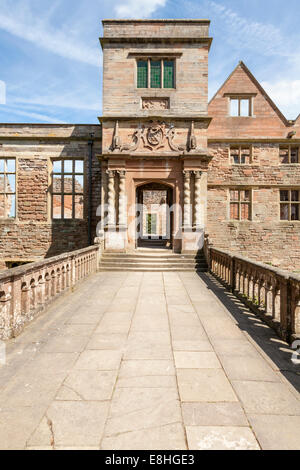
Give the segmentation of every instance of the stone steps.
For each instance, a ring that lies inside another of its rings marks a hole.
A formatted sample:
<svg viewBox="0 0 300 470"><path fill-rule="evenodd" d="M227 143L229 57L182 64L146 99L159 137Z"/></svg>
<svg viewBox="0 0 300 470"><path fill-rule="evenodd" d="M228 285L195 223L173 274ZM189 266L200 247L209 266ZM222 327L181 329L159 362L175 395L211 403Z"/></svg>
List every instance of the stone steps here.
<svg viewBox="0 0 300 470"><path fill-rule="evenodd" d="M202 252L196 255L190 254L177 254L173 253L169 250L156 250L146 249L144 250L138 250L134 253L103 253L100 266L99 271L120 271L153 272L185 271L190 272L207 272L207 264Z"/></svg>

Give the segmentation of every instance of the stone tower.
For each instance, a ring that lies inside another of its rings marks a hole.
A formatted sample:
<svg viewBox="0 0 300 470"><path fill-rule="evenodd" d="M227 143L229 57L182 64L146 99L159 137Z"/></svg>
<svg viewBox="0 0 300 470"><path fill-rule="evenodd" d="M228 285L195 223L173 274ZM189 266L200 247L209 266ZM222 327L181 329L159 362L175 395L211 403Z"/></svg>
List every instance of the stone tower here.
<svg viewBox="0 0 300 470"><path fill-rule="evenodd" d="M207 169L210 158L207 146L207 129L211 120L207 115L208 97L208 55L211 43L208 20L103 20L104 33L101 43L103 50L103 116L99 118L102 125L102 175L103 179L102 200L106 205L102 210L102 228L105 239L105 248L109 251L133 251L143 237L145 229L138 233L137 227L144 223L136 223L136 205L140 200L143 190L166 190L168 209L168 233L164 237L175 252L191 252L202 248L206 218L207 194Z"/></svg>

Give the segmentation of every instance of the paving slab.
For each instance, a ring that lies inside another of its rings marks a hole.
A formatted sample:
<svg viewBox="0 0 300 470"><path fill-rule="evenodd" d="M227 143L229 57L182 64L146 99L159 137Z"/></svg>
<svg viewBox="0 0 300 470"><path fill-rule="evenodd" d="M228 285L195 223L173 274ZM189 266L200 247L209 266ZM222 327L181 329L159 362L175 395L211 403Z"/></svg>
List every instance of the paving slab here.
<svg viewBox="0 0 300 470"><path fill-rule="evenodd" d="M250 415L248 417L252 427L262 448L265 450L300 450L300 444L299 440L300 432L300 416L290 416L268 415Z"/></svg>
<svg viewBox="0 0 300 470"><path fill-rule="evenodd" d="M37 447L50 445L54 450L56 446L63 447L70 446L75 447L98 446L102 436L107 416L109 406L108 402L80 402L76 401L66 402L61 402L57 401L52 403L45 416L33 435L28 442L28 447Z"/></svg>
<svg viewBox="0 0 300 470"><path fill-rule="evenodd" d="M101 446L101 450L146 450L186 450L187 447L184 428L181 423L177 423L159 427L155 427L151 429L143 429L138 431L125 433L109 437L104 437Z"/></svg>
<svg viewBox="0 0 300 470"><path fill-rule="evenodd" d="M204 426L195 426L191 427L187 426L187 436L189 448L191 450L239 450L237 451L246 450L260 450L259 445L252 431L247 427L236 427L222 426L218 427Z"/></svg>
<svg viewBox="0 0 300 470"><path fill-rule="evenodd" d="M74 367L75 370L118 370L121 362L122 355L122 351L106 350L85 350L80 356Z"/></svg>
<svg viewBox="0 0 300 470"><path fill-rule="evenodd" d="M233 386L247 413L254 414L289 415L300 416L300 401L289 389L286 384L282 383L247 381L233 381Z"/></svg>
<svg viewBox="0 0 300 470"><path fill-rule="evenodd" d="M177 369L220 369L221 365L218 358L214 352L191 352L175 351L174 354L175 361L175 365Z"/></svg>
<svg viewBox="0 0 300 470"><path fill-rule="evenodd" d="M95 401L101 401L110 400L112 397L113 391L117 377L116 371L81 370L73 370L65 380L61 388L56 395L56 399L66 401L72 400Z"/></svg>
<svg viewBox="0 0 300 470"><path fill-rule="evenodd" d="M184 424L188 426L248 426L248 421L240 403L237 402L233 403L203 403L197 402L195 403L182 403L182 408Z"/></svg>
<svg viewBox="0 0 300 470"><path fill-rule="evenodd" d="M177 369L178 384L181 400L183 402L234 402L238 400L234 391L223 370L219 369Z"/></svg>

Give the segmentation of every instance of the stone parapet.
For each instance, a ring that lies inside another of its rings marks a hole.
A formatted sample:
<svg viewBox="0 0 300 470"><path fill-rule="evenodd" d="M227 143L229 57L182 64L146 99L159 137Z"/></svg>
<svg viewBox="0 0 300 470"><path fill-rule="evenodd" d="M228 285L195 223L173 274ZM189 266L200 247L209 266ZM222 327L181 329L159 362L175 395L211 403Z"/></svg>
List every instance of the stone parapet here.
<svg viewBox="0 0 300 470"><path fill-rule="evenodd" d="M285 340L290 341L300 337L300 276L291 274L268 265L250 260L241 256L236 256L232 253L223 251L213 248L209 244L209 239L206 237L204 251L208 262L210 271L218 279L238 297L242 301L264 320L268 325L275 329L279 336Z"/></svg>
<svg viewBox="0 0 300 470"><path fill-rule="evenodd" d="M0 340L7 340L17 336L21 333L25 326L30 322L61 294L71 290L82 280L97 271L100 257L101 245L100 244L47 259L40 262L30 264L25 266L7 270L0 274Z"/></svg>

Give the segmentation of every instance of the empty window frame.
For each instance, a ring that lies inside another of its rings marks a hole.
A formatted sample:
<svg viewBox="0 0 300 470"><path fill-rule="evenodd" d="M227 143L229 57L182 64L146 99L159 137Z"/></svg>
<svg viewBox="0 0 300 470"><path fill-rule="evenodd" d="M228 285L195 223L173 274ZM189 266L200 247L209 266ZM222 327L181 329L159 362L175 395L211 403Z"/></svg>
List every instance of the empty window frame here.
<svg viewBox="0 0 300 470"><path fill-rule="evenodd" d="M230 116L233 117L248 117L252 116L252 98L237 97L234 97L230 98Z"/></svg>
<svg viewBox="0 0 300 470"><path fill-rule="evenodd" d="M300 190L290 189L288 190L280 190L280 220L287 221L300 221Z"/></svg>
<svg viewBox="0 0 300 470"><path fill-rule="evenodd" d="M52 218L57 220L62 219L83 219L84 215L84 159L65 160L53 160L52 183Z"/></svg>
<svg viewBox="0 0 300 470"><path fill-rule="evenodd" d="M8 158L6 159L0 159L0 219L12 219L16 217L16 158Z"/></svg>
<svg viewBox="0 0 300 470"><path fill-rule="evenodd" d="M137 61L137 88L164 88L166 89L175 88L175 59L144 59Z"/></svg>
<svg viewBox="0 0 300 470"><path fill-rule="evenodd" d="M252 207L252 203L251 190L244 190L230 189L230 220L251 220Z"/></svg>
<svg viewBox="0 0 300 470"><path fill-rule="evenodd" d="M300 163L300 148L299 146L291 145L283 145L281 146L280 147L279 154L280 164L295 164Z"/></svg>
<svg viewBox="0 0 300 470"><path fill-rule="evenodd" d="M251 146L243 145L234 145L230 147L230 158L231 164L236 165L244 164L246 165L251 163L252 157L252 150Z"/></svg>

